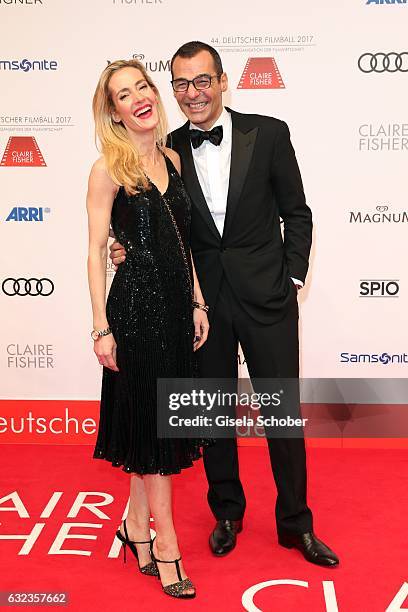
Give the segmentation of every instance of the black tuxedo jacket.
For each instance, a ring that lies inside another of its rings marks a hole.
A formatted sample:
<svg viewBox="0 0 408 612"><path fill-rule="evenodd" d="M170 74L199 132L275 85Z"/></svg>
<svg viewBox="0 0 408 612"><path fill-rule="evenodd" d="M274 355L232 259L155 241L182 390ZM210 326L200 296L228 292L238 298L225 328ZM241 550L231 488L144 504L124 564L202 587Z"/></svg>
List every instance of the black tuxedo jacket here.
<svg viewBox="0 0 408 612"><path fill-rule="evenodd" d="M229 282L237 299L249 315L257 321L266 324L274 323L284 316L297 292L290 277L304 281L307 273L312 231L312 218L310 209L306 204L301 177L286 123L271 117L238 113L228 109L232 117L232 146L230 176L225 223L222 238L216 227L201 189L194 165L189 136L189 121L169 135L169 144L181 157L182 177L192 202L191 247L197 273L205 300L213 312L223 273ZM281 234L280 217L284 224L284 241Z"/></svg>

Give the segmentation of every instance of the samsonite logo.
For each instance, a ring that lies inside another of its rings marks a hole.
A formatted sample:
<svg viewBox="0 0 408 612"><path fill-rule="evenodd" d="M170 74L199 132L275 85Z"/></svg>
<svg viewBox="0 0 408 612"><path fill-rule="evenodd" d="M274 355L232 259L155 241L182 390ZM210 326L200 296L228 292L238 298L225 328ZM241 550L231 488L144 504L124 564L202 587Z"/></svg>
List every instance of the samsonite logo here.
<svg viewBox="0 0 408 612"><path fill-rule="evenodd" d="M21 60L11 60L0 59L0 70L20 71L24 72L35 71L56 71L58 68L58 62L55 60L40 59L36 60L23 59Z"/></svg>
<svg viewBox="0 0 408 612"><path fill-rule="evenodd" d="M37 207L33 207L13 207L9 214L5 220L7 222L11 221L22 222L40 222L44 221L44 215L50 213L50 208Z"/></svg>
<svg viewBox="0 0 408 612"><path fill-rule="evenodd" d="M342 352L340 355L340 362L343 363L351 363L349 364L357 363L378 364L387 365L391 363L396 364L408 364L408 354L404 353L396 354L389 354L384 352L381 354L357 354L346 352Z"/></svg>

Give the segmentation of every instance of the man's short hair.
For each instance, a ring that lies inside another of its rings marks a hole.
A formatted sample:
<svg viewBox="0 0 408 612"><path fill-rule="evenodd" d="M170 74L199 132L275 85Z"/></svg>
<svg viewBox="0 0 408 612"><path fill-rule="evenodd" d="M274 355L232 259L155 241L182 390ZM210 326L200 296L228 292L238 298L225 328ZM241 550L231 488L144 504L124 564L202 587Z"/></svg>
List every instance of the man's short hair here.
<svg viewBox="0 0 408 612"><path fill-rule="evenodd" d="M219 77L223 72L223 68L221 58L218 52L211 46L206 43L199 41L191 41L182 45L174 54L171 60L171 69L172 77L174 77L173 72L173 63L177 57L187 58L191 58L196 56L199 52L204 51L209 52L213 59L215 70Z"/></svg>

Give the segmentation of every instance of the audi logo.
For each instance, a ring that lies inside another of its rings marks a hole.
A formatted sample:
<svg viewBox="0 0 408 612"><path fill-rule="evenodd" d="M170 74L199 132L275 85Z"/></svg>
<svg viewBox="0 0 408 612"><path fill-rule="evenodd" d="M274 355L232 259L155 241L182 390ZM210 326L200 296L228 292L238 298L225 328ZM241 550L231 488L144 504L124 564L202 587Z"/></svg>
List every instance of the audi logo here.
<svg viewBox="0 0 408 612"><path fill-rule="evenodd" d="M54 290L54 284L50 279L46 278L37 279L33 278L26 279L22 278L12 279L14 278L6 278L2 284L2 289L5 294L9 296L13 296L17 295L22 296L48 296L52 294Z"/></svg>
<svg viewBox="0 0 408 612"><path fill-rule="evenodd" d="M382 52L377 53L365 53L359 57L358 66L361 71L365 73L369 73L373 72L380 73L387 72L392 73L399 72L408 73L408 52L397 53L395 52L386 53Z"/></svg>

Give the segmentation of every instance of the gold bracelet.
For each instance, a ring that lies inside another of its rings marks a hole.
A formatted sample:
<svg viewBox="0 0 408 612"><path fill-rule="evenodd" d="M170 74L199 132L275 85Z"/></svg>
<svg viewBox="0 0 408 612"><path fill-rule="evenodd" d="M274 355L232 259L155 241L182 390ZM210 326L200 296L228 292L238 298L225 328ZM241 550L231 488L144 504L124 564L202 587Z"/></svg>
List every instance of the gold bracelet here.
<svg viewBox="0 0 408 612"><path fill-rule="evenodd" d="M195 301L192 302L193 309L198 309L202 310L206 312L208 312L209 308L209 306L205 304L201 304Z"/></svg>

